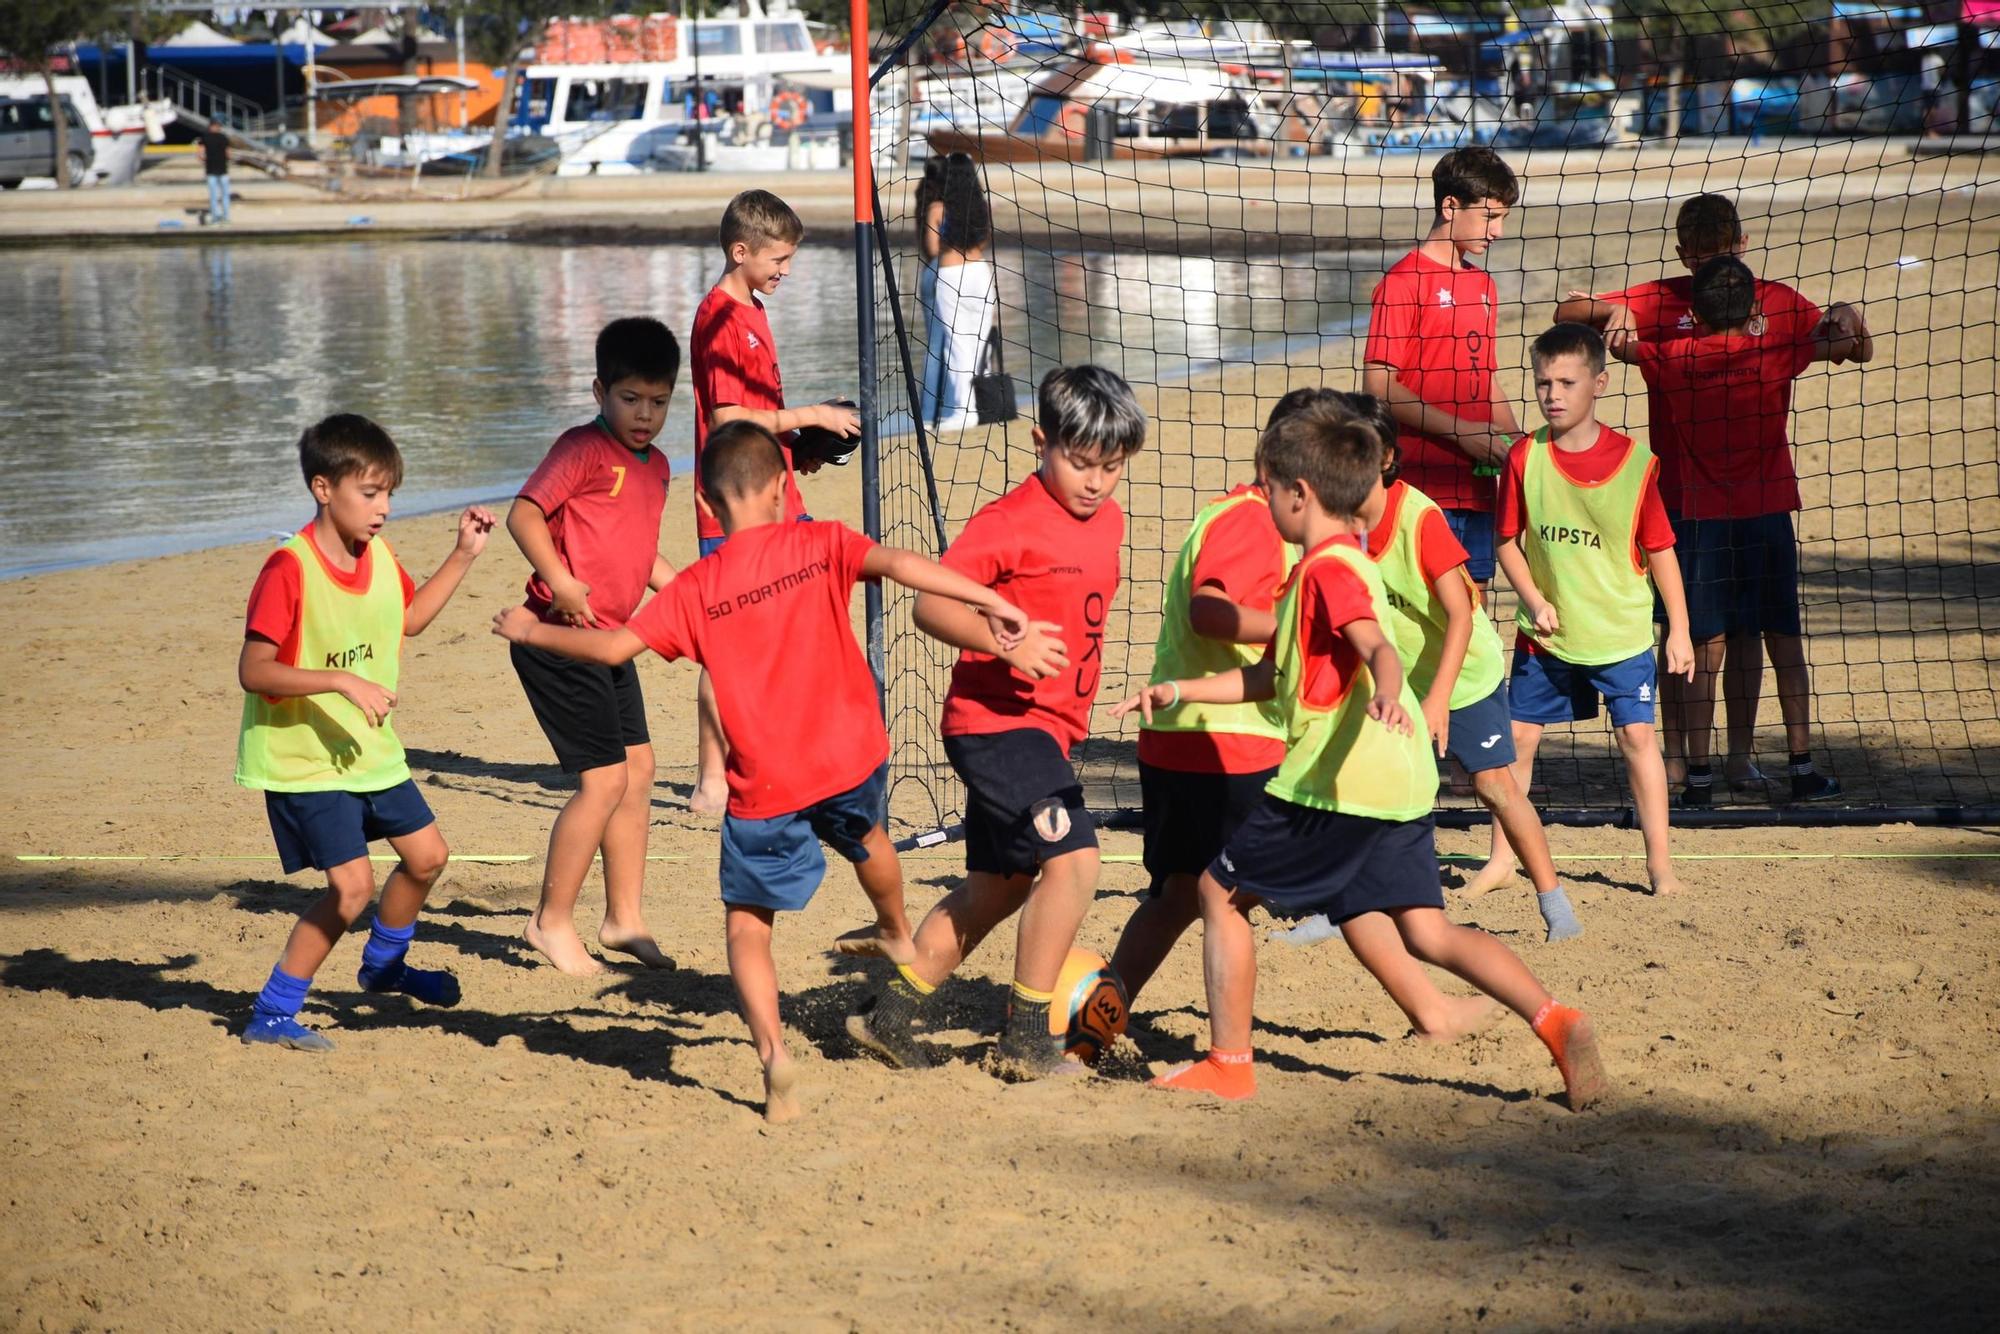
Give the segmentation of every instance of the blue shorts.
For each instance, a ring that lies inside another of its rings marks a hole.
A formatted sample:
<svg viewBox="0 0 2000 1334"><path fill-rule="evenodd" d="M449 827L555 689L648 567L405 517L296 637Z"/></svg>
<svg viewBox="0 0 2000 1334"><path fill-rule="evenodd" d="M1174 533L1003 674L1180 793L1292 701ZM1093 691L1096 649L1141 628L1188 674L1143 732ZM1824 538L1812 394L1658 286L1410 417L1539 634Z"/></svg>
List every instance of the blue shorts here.
<svg viewBox="0 0 2000 1334"><path fill-rule="evenodd" d="M407 779L393 787L365 794L343 791L265 792L267 814L285 875L311 867L323 871L367 856L370 842L404 837L435 824L434 816L413 780Z"/></svg>
<svg viewBox="0 0 2000 1334"><path fill-rule="evenodd" d="M1496 557L1494 515L1490 512L1446 508L1443 512L1451 532L1468 553L1467 572L1476 583L1483 585L1491 581L1495 572Z"/></svg>
<svg viewBox="0 0 2000 1334"><path fill-rule="evenodd" d="M810 902L823 878L826 862L820 845L823 840L850 863L862 863L870 857L863 841L885 818L888 767L886 762L855 788L822 800L799 811L760 820L750 820L724 815L719 875L722 901L727 904L785 911L802 911Z"/></svg>
<svg viewBox="0 0 2000 1334"><path fill-rule="evenodd" d="M726 535L712 537L698 538L698 545L699 557L705 558L721 547L726 540ZM812 516L808 514L802 514L797 517L796 522L812 522Z"/></svg>
<svg viewBox="0 0 2000 1334"><path fill-rule="evenodd" d="M1674 519L1677 555L1685 589L1691 639L1697 643L1724 635L1765 632L1797 636L1800 632L1797 544L1789 512L1746 518Z"/></svg>
<svg viewBox="0 0 2000 1334"><path fill-rule="evenodd" d="M1516 755L1512 739L1507 685L1504 679L1489 695L1471 705L1450 710L1447 750L1468 774L1506 767L1514 762Z"/></svg>
<svg viewBox="0 0 2000 1334"><path fill-rule="evenodd" d="M1415 907L1444 907L1431 815L1403 823L1313 809L1269 795L1246 819L1207 870L1223 888L1257 898L1276 915L1295 918L1323 913L1337 923L1366 912Z"/></svg>
<svg viewBox="0 0 2000 1334"><path fill-rule="evenodd" d="M1607 703L1614 728L1655 722L1656 668L1653 651L1647 650L1617 663L1595 666L1573 665L1546 652L1532 653L1522 649L1516 651L1508 691L1513 721L1539 725L1592 719L1597 716L1599 695Z"/></svg>

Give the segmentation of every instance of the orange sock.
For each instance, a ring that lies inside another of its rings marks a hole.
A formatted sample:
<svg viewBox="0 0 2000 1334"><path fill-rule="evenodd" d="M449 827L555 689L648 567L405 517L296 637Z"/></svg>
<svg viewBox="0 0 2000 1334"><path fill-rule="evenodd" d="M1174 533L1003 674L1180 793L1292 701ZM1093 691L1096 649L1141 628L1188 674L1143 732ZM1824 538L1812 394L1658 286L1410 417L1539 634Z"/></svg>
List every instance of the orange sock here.
<svg viewBox="0 0 2000 1334"><path fill-rule="evenodd" d="M1245 1100L1255 1095L1256 1085L1252 1050L1245 1049L1240 1051L1211 1050L1206 1059L1181 1066L1152 1081L1154 1087L1185 1091L1208 1092L1229 1100Z"/></svg>
<svg viewBox="0 0 2000 1334"><path fill-rule="evenodd" d="M1579 1111L1603 1098L1608 1090L1608 1082L1599 1056L1593 1027L1588 1015L1550 1000L1543 1005L1531 1023L1532 1029L1549 1049L1565 1082L1568 1103L1573 1111Z"/></svg>

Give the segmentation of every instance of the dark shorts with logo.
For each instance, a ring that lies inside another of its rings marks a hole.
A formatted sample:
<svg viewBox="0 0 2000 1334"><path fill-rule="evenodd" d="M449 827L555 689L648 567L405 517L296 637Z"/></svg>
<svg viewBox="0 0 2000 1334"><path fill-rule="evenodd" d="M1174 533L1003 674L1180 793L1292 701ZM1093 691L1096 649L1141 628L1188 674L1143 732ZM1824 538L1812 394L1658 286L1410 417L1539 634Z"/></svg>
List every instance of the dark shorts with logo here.
<svg viewBox="0 0 2000 1334"><path fill-rule="evenodd" d="M943 737L946 757L967 788L965 831L967 871L1011 877L1036 874L1043 862L1066 853L1098 847L1096 829L1072 765L1054 735L1039 729L1023 728L998 733Z"/></svg>
<svg viewBox="0 0 2000 1334"><path fill-rule="evenodd" d="M1149 894L1157 897L1170 875L1199 876L1223 849L1242 822L1263 801L1265 787L1276 772L1275 768L1247 773L1186 772L1155 767L1142 761L1139 765L1143 812L1144 864L1150 878Z"/></svg>
<svg viewBox="0 0 2000 1334"><path fill-rule="evenodd" d="M1511 718L1507 686L1504 679L1488 696L1472 704L1450 711L1447 751L1469 775L1513 764L1516 754L1511 735Z"/></svg>
<svg viewBox="0 0 2000 1334"><path fill-rule="evenodd" d="M536 718L549 741L563 771L571 773L626 763L626 748L650 743L644 704L636 663L613 666L581 661L525 645L510 645L512 663Z"/></svg>

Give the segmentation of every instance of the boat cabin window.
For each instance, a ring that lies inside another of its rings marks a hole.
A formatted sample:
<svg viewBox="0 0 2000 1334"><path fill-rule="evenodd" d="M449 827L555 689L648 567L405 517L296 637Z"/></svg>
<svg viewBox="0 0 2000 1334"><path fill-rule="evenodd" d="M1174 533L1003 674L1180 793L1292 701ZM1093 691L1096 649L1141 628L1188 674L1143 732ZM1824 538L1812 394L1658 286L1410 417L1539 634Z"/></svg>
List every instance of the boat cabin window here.
<svg viewBox="0 0 2000 1334"><path fill-rule="evenodd" d="M809 54L812 50L804 25L794 22L761 22L756 25L756 45L759 53L788 53Z"/></svg>
<svg viewBox="0 0 2000 1334"><path fill-rule="evenodd" d="M741 34L737 24L729 21L696 24L695 51L698 56L709 57L741 54Z"/></svg>
<svg viewBox="0 0 2000 1334"><path fill-rule="evenodd" d="M551 77L526 78L521 83L514 119L516 123L538 126L546 124L551 118L557 80Z"/></svg>
<svg viewBox="0 0 2000 1334"><path fill-rule="evenodd" d="M574 79L571 84L563 119L568 122L589 121L618 121L639 119L643 115L649 82L645 79Z"/></svg>

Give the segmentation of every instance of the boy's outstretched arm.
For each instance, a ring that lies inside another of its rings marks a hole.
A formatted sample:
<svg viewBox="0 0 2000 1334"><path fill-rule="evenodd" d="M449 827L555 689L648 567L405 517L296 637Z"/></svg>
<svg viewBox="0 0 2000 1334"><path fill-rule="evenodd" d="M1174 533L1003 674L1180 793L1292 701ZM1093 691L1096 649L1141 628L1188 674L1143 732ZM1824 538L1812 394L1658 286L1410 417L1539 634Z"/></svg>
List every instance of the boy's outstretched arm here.
<svg viewBox="0 0 2000 1334"><path fill-rule="evenodd" d="M1019 620L1025 631L1018 640L1009 634L1005 643L996 631L997 618L991 618L982 604L998 596L989 588L961 576L914 553L878 548L869 556L909 556L931 569L916 571L916 579L932 579L932 572L952 578L949 591L921 586L883 571L883 575L919 591L912 619L920 631L953 647L985 653L998 658L1034 681L1060 674L1068 665L1067 649L1060 636L1061 625L1049 622L1030 622L1010 604L1000 600L998 605ZM977 611L969 604L964 589L976 590L983 607ZM869 563L864 562L864 573L870 573Z"/></svg>
<svg viewBox="0 0 2000 1334"><path fill-rule="evenodd" d="M1152 723L1154 710L1172 707L1182 702L1226 704L1268 700L1275 694L1275 664L1268 657L1254 664L1209 676L1149 685L1112 707L1110 715L1120 720L1136 710L1146 723Z"/></svg>
<svg viewBox="0 0 2000 1334"><path fill-rule="evenodd" d="M1664 646L1668 673L1692 682L1694 674L1694 663L1683 581L1677 557L1673 548L1646 553L1648 568L1667 615L1667 631Z"/></svg>
<svg viewBox="0 0 2000 1334"><path fill-rule="evenodd" d="M1498 562L1515 591L1522 607L1527 611L1537 634L1544 636L1555 633L1560 627L1560 620L1555 608L1546 601L1535 583L1518 534L1501 540L1497 549Z"/></svg>
<svg viewBox="0 0 2000 1334"><path fill-rule="evenodd" d="M595 618L588 605L589 585L574 577L558 554L544 514L539 506L524 497L516 497L510 509L506 525L509 532L538 575L550 590L552 610L572 625L595 625Z"/></svg>
<svg viewBox="0 0 2000 1334"><path fill-rule="evenodd" d="M1397 381L1394 368L1385 363L1369 362L1364 365L1363 390L1383 402L1399 425L1432 436L1452 440L1460 451L1478 463L1503 464L1513 441L1512 435L1489 424L1470 421L1425 401L1415 392Z"/></svg>
<svg viewBox="0 0 2000 1334"><path fill-rule="evenodd" d="M1441 758L1447 751L1449 734L1450 702L1474 629L1474 607L1469 579L1463 566L1457 566L1433 582L1433 589L1446 613L1447 625L1435 675L1420 705L1437 751Z"/></svg>
<svg viewBox="0 0 2000 1334"><path fill-rule="evenodd" d="M460 516L457 539L453 549L430 578L416 590L405 613L404 632L406 636L418 636L435 618L453 594L472 563L483 550L488 535L497 522L496 516L482 506L471 506Z"/></svg>
<svg viewBox="0 0 2000 1334"><path fill-rule="evenodd" d="M1402 664L1393 644L1383 632L1378 622L1369 617L1350 621L1340 627L1340 633L1367 663L1376 689L1367 706L1367 715L1392 730L1407 735L1413 735L1415 725L1399 702L1404 680Z"/></svg>
<svg viewBox="0 0 2000 1334"><path fill-rule="evenodd" d="M246 638L239 656L238 680L244 691L274 698L300 698L322 694L341 694L363 712L371 726L380 726L397 703L397 695L376 683L344 671L299 668L278 661L278 645L261 638Z"/></svg>
<svg viewBox="0 0 2000 1334"><path fill-rule="evenodd" d="M645 649L646 644L626 626L613 630L596 630L547 624L524 606L515 606L496 614L492 623L493 633L512 642L576 659L614 666L629 662Z"/></svg>
<svg viewBox="0 0 2000 1334"><path fill-rule="evenodd" d="M1205 638L1229 643L1248 644L1267 644L1276 632L1276 617L1274 611L1253 609L1234 602L1216 586L1204 585L1191 593L1187 615L1190 628Z"/></svg>
<svg viewBox="0 0 2000 1334"><path fill-rule="evenodd" d="M1636 332L1636 321L1629 306L1595 297L1584 291L1572 290L1555 308L1552 321L1556 323L1583 323L1599 329L1605 336L1608 345L1613 345L1630 339Z"/></svg>
<svg viewBox="0 0 2000 1334"><path fill-rule="evenodd" d="M1827 308L1819 325L1813 332L1814 361L1829 361L1835 364L1851 361L1865 363L1873 359L1874 351L1872 337L1858 308L1847 302L1837 302Z"/></svg>

